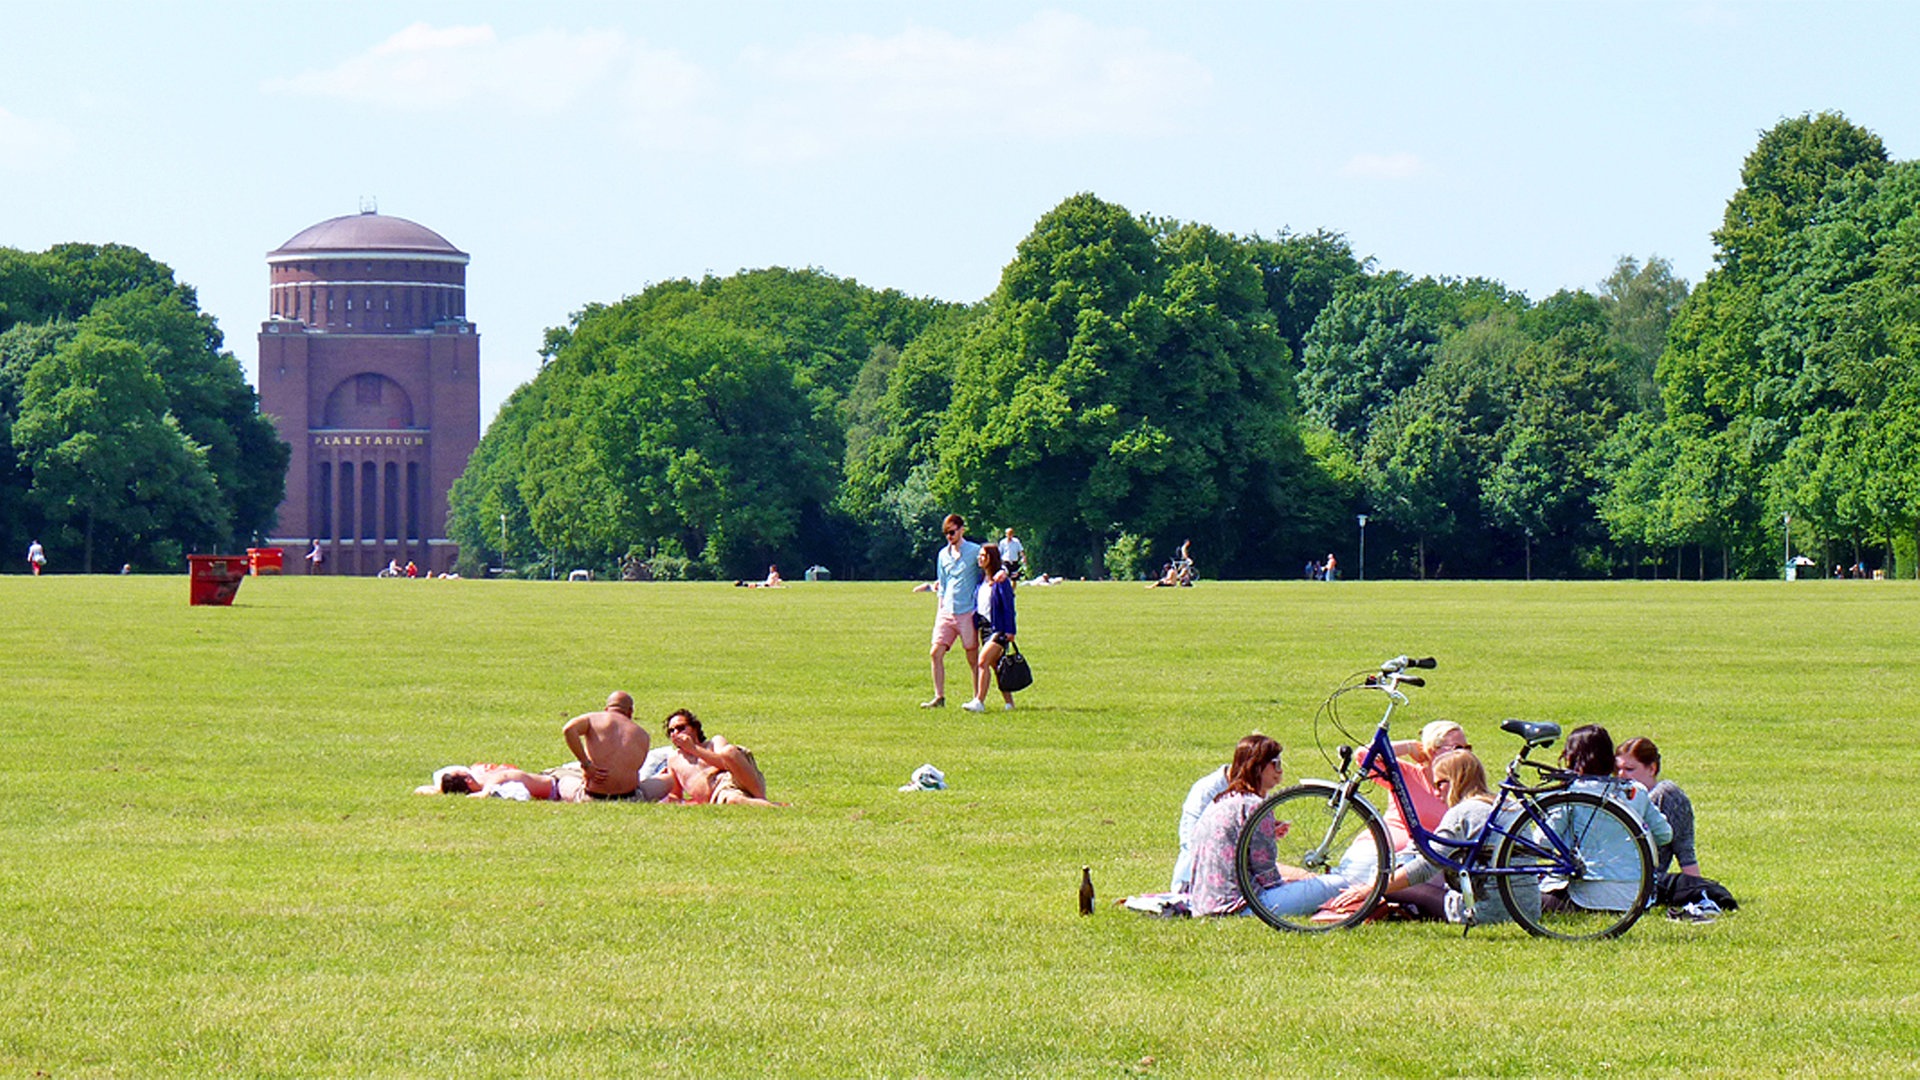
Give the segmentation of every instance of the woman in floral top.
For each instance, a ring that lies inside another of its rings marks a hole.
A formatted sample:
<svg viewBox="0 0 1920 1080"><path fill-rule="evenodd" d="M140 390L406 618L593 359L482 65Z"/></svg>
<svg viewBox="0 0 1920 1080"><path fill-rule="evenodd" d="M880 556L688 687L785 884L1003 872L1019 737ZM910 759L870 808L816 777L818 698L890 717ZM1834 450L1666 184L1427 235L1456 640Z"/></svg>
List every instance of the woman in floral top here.
<svg viewBox="0 0 1920 1080"><path fill-rule="evenodd" d="M1269 737L1253 733L1239 742L1228 770L1228 787L1203 813L1194 830L1194 872L1189 907L1193 915L1229 915L1246 913L1248 903L1239 886L1236 871L1237 848L1241 832L1267 793L1277 786L1282 776L1281 746ZM1276 829L1270 817L1263 819L1249 856L1264 907L1271 911L1296 914L1313 912L1351 883L1340 875L1303 876L1300 870L1277 866L1276 843L1288 827L1283 821Z"/></svg>

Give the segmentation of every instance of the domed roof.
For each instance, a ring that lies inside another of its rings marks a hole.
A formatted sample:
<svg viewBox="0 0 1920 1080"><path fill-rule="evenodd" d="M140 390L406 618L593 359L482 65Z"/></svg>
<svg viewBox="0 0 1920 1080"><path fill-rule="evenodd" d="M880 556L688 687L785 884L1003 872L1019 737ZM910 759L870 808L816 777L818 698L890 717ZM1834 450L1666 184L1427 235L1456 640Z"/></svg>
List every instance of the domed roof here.
<svg viewBox="0 0 1920 1080"><path fill-rule="evenodd" d="M270 258L327 253L344 253L387 252L460 256L464 261L465 255L436 232L407 219L368 212L330 219L306 228L269 254Z"/></svg>

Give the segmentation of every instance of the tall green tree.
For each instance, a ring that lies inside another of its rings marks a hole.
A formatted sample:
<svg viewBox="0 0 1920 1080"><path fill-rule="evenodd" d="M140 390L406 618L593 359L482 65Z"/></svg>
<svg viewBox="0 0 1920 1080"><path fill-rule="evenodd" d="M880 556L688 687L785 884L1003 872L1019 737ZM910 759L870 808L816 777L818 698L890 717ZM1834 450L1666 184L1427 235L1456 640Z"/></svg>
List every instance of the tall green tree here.
<svg viewBox="0 0 1920 1080"><path fill-rule="evenodd" d="M1778 572L1776 529L1783 513L1804 523L1800 535L1828 540L1860 528L1870 503L1847 491L1864 482L1849 460L1860 453L1885 355L1887 305L1874 280L1894 222L1912 215L1911 194L1890 198L1904 171L1891 165L1879 138L1833 112L1788 119L1764 134L1742 168L1742 181L1715 236L1717 266L1679 307L1656 373L1667 432L1644 445L1672 458L1661 482L1661 521L1628 512L1615 520L1656 524L1662 537L1722 549L1724 563L1743 574ZM1654 535L1615 534L1628 543L1649 543ZM1622 475L1650 470L1628 465Z"/></svg>
<svg viewBox="0 0 1920 1080"><path fill-rule="evenodd" d="M1656 366L1666 347L1668 329L1690 289L1687 281L1674 275L1669 261L1656 255L1642 263L1630 256L1622 256L1611 273L1600 284L1599 298L1607 311L1609 333L1633 390L1635 410L1659 409L1659 391L1655 379Z"/></svg>
<svg viewBox="0 0 1920 1080"><path fill-rule="evenodd" d="M548 334L540 376L505 405L449 497L451 536L477 552L500 548L500 516L506 514L509 552L521 565L596 565L606 569L626 554L690 560L696 572L736 577L760 576L771 561L791 565L864 553L840 500L849 418L859 408L865 443L884 442L891 430L879 421L874 389L907 363L908 344L953 307L875 291L817 272L773 269L703 280L666 282L612 305L591 305Z"/></svg>
<svg viewBox="0 0 1920 1080"><path fill-rule="evenodd" d="M1339 433L1356 452L1367 443L1373 418L1418 381L1450 332L1499 310L1516 311L1525 306L1525 298L1490 280L1414 278L1391 270L1383 274L1343 280L1307 335L1297 378L1299 403L1307 420Z"/></svg>
<svg viewBox="0 0 1920 1080"><path fill-rule="evenodd" d="M166 408L164 387L136 345L85 330L30 370L12 438L34 477L28 496L48 523L81 548L83 570L91 572L97 552L109 562L132 561L148 565L177 565L183 550L220 541L230 526L203 448L187 437Z"/></svg>
<svg viewBox="0 0 1920 1080"><path fill-rule="evenodd" d="M97 301L78 326L138 344L166 394L166 408L189 439L204 449L225 516L231 523L231 535L221 542L237 549L268 533L285 492L285 478L291 450L279 437L270 419L259 411L257 392L247 383L237 359L224 349L223 335L213 318L193 306L192 291L150 284Z"/></svg>
<svg viewBox="0 0 1920 1080"><path fill-rule="evenodd" d="M1330 304L1342 284L1358 278L1368 270L1371 260L1356 258L1345 235L1323 229L1300 235L1285 230L1272 239L1255 236L1243 242L1248 256L1261 275L1267 308L1273 317L1274 327L1297 364L1304 351L1306 336L1322 310Z"/></svg>
<svg viewBox="0 0 1920 1080"><path fill-rule="evenodd" d="M1055 566L1099 572L1109 544L1140 535L1168 553L1185 538L1197 537L1217 572L1272 571L1293 559L1312 521L1339 515L1304 503L1325 484L1295 483L1313 470L1295 426L1285 345L1273 327L1261 276L1241 242L1202 226L1147 222L1091 195L1079 195L1044 215L1025 239L961 352L954 376L952 403L939 434L934 494L951 505L1025 528Z"/></svg>

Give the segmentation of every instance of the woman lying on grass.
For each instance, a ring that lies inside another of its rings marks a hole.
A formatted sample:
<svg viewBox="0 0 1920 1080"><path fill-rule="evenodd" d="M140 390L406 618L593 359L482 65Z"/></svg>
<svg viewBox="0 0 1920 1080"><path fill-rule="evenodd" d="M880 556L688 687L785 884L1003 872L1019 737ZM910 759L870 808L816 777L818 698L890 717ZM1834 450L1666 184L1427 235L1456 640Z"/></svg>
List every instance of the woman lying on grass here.
<svg viewBox="0 0 1920 1080"><path fill-rule="evenodd" d="M1227 787L1203 813L1194 830L1194 867L1190 909L1193 915L1239 915L1247 912L1249 903L1239 887L1236 869L1238 843L1245 824L1282 777L1281 747L1274 739L1256 733L1240 740L1229 768ZM1249 856L1265 909L1296 914L1312 912L1352 882L1336 874L1312 876L1299 868L1277 865L1277 840L1286 833L1287 823L1274 824L1271 817L1264 817Z"/></svg>
<svg viewBox="0 0 1920 1080"><path fill-rule="evenodd" d="M495 794L504 784L515 783L523 785L531 799L546 801L577 802L585 800L584 782L579 776L562 773L558 776L532 773L508 764L477 763L470 766L449 766L436 771L432 782L415 789L416 795L459 794L481 797Z"/></svg>

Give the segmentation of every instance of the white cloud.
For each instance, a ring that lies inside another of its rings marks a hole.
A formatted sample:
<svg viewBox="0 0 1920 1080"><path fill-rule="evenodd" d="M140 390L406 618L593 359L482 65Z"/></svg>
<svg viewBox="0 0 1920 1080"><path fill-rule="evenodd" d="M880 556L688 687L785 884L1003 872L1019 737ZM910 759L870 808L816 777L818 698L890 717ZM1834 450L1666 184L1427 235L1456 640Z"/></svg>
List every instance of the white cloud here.
<svg viewBox="0 0 1920 1080"><path fill-rule="evenodd" d="M749 48L723 79L678 52L647 47L618 31L545 31L503 39L488 25L438 27L418 22L335 66L268 82L265 91L412 111L494 110L522 116L550 117L582 108L610 108L628 135L645 143L717 148L752 159L801 159L824 155L846 146L924 139L1061 138L1111 134L1152 135L1179 130L1212 85L1210 72L1194 58L1158 47L1144 30L1104 28L1069 14L1042 14L1001 34L964 37L939 29L910 28L891 35L847 34L811 37L787 46Z"/></svg>
<svg viewBox="0 0 1920 1080"><path fill-rule="evenodd" d="M913 28L885 37L861 34L811 38L785 50L749 50L744 66L771 84L744 119L744 134L759 141L761 152L777 156L822 151L845 143L906 138L957 139L1002 137L1063 138L1108 134L1149 135L1177 131L1211 86L1211 73L1192 57L1157 47L1144 30L1103 28L1073 15L1048 12L997 36L963 37L938 29Z"/></svg>
<svg viewBox="0 0 1920 1080"><path fill-rule="evenodd" d="M1407 179L1423 175L1430 171L1426 162L1416 154L1405 152L1387 154L1358 154L1349 159L1339 171L1342 176L1365 179L1396 180Z"/></svg>
<svg viewBox="0 0 1920 1080"><path fill-rule="evenodd" d="M550 116L569 107L634 65L643 54L618 31L565 32L549 30L501 40L489 25L439 28L416 22L366 51L331 68L268 82L264 88L269 92L336 99L417 111L435 111L459 108L499 108L523 115Z"/></svg>
<svg viewBox="0 0 1920 1080"><path fill-rule="evenodd" d="M74 140L66 130L55 125L22 117L0 107L0 171L23 172L42 168L65 157L72 148Z"/></svg>

